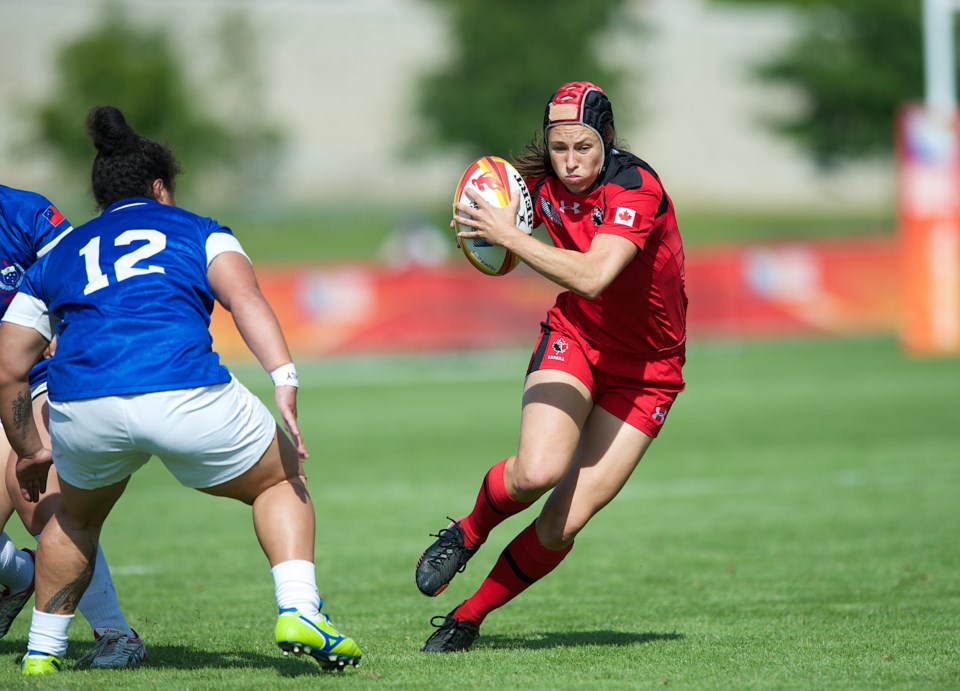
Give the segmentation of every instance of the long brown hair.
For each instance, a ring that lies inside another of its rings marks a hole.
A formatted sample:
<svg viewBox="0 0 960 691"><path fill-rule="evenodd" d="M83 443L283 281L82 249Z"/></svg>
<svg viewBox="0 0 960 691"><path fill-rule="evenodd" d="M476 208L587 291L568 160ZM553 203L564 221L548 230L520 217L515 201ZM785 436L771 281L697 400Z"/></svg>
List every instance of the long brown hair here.
<svg viewBox="0 0 960 691"><path fill-rule="evenodd" d="M550 159L548 149L542 133L538 130L526 145L523 153L513 155L514 164L518 172L524 177L540 177L554 173Z"/></svg>
<svg viewBox="0 0 960 691"><path fill-rule="evenodd" d="M548 146L544 133L537 131L532 138L526 145L524 152L513 156L515 167L522 176L531 177L556 176L550 157ZM604 126L603 137L607 160L612 149L619 148L619 143L614 125L611 121Z"/></svg>

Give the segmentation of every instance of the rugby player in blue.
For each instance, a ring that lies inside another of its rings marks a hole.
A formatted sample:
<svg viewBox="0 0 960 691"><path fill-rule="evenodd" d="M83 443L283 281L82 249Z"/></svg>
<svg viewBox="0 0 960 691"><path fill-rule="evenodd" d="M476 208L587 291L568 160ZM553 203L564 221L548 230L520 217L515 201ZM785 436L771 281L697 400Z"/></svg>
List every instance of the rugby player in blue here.
<svg viewBox="0 0 960 691"><path fill-rule="evenodd" d="M50 201L40 194L0 185L0 317L4 313L19 288L26 270L39 258L51 251L72 229L70 223ZM143 641L128 625L119 605L109 569L102 552L98 549L93 580L77 606L93 628L96 645L81 660L93 667L125 667L139 664L146 656ZM6 534L0 535L0 639L7 633L13 621L33 595L34 559L32 550L18 550ZM15 458L3 437L0 441L0 469L6 468L6 485L0 489L0 526L5 526L15 508L26 529L37 536L52 514L59 497L59 488L55 471L49 473L47 489L40 502L32 503L22 500L15 475ZM33 414L41 423L42 437L47 444L46 420L47 358L41 358L29 372Z"/></svg>
<svg viewBox="0 0 960 691"><path fill-rule="evenodd" d="M251 263L229 229L175 206L174 185L179 168L171 150L134 132L118 109L98 106L88 116L87 127L98 153L92 167L92 190L101 215L73 231L57 248L30 268L0 327L0 417L17 457L17 475L23 497L34 501L42 491L51 460L59 472L62 499L42 534L37 551L36 601L22 673L28 676L60 671L67 649L67 628L90 574L102 524L135 471L156 455L181 483L212 495L230 497L252 505L255 532L272 569L279 615L275 629L276 643L285 652L311 654L325 669L358 664L362 655L355 641L337 631L321 609L314 568L315 514L300 464L309 456L297 423L297 373L276 316L260 290ZM216 301L230 312L241 336L275 383L275 402L289 437L280 428L265 405L233 377L213 350L208 320ZM56 321L57 353L48 366L51 450L43 445L32 416L26 414L29 398L27 371L53 336L51 318Z"/></svg>

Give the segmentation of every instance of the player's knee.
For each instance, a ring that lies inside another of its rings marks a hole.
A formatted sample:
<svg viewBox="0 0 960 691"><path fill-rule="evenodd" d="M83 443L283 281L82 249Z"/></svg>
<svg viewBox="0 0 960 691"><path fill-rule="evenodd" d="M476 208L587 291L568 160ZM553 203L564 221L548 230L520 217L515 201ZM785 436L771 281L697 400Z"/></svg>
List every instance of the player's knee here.
<svg viewBox="0 0 960 691"><path fill-rule="evenodd" d="M535 500L558 483L563 474L555 472L552 468L546 467L542 464L522 464L518 462L514 464L512 477L505 477L508 490L511 496L518 501L531 501Z"/></svg>
<svg viewBox="0 0 960 691"><path fill-rule="evenodd" d="M94 536L98 536L103 525L103 517L83 510L77 510L62 501L56 511L55 516L61 530L68 535L76 536L80 534Z"/></svg>
<svg viewBox="0 0 960 691"><path fill-rule="evenodd" d="M561 516L553 518L544 513L537 522L537 536L542 545L548 549L555 550L563 549L572 543L578 533L584 525L566 520Z"/></svg>
<svg viewBox="0 0 960 691"><path fill-rule="evenodd" d="M507 489L511 497L519 501L536 501L548 490L556 485L560 478L542 468L530 468L516 473L513 478L513 482L507 485Z"/></svg>

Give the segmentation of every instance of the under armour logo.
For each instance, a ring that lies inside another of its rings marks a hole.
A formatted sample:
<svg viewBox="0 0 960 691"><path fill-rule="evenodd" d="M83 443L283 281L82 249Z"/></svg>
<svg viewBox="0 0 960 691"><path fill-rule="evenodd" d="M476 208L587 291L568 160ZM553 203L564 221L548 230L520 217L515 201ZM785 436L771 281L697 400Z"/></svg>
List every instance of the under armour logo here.
<svg viewBox="0 0 960 691"><path fill-rule="evenodd" d="M657 406L654 413L651 416L652 420L653 420L659 424L663 424L664 421L667 414L667 410L662 410L660 406Z"/></svg>
<svg viewBox="0 0 960 691"><path fill-rule="evenodd" d="M561 200L560 203L560 208L563 213L565 213L569 210L575 215L580 213L580 202L574 202L568 206L565 201Z"/></svg>

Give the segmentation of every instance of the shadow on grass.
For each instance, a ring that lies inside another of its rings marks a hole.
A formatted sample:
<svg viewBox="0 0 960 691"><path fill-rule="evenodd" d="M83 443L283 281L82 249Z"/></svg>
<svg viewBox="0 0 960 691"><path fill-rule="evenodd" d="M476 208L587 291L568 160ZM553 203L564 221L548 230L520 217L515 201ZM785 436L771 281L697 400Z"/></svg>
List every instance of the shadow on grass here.
<svg viewBox="0 0 960 691"><path fill-rule="evenodd" d="M173 645L148 645L148 659L142 668L154 670L196 670L253 668L275 670L278 675L285 677L294 677L324 675L339 675L337 671L324 670L309 655L285 656L280 652L266 654L244 651L227 652L203 650L197 647ZM15 655L14 661L18 662L26 647L26 640L2 640L0 644L0 656ZM86 645L71 645L66 662L67 669L72 672L72 664L90 648ZM77 669L80 673L86 670Z"/></svg>
<svg viewBox="0 0 960 691"><path fill-rule="evenodd" d="M599 631L563 632L540 632L522 636L481 635L474 648L507 649L534 649L593 646L624 646L657 642L682 640L685 635L678 633L643 632L639 633L603 630Z"/></svg>

